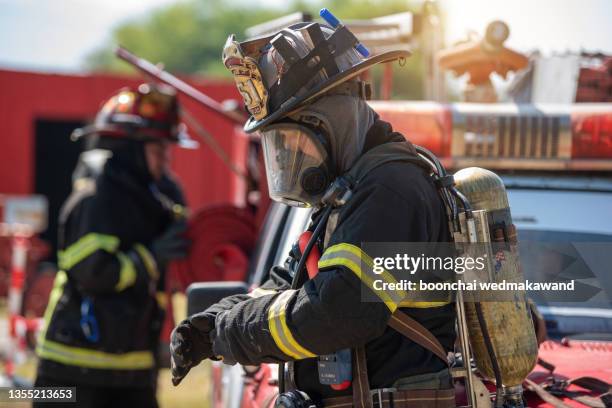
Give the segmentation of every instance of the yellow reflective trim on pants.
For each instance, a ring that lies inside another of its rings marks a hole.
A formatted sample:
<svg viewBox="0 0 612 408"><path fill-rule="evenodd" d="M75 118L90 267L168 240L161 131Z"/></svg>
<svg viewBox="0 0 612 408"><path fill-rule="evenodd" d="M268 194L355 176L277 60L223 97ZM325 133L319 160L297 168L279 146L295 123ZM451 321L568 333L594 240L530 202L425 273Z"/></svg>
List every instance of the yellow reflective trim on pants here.
<svg viewBox="0 0 612 408"><path fill-rule="evenodd" d="M147 369L153 367L154 360L153 355L150 351L141 351L122 354L114 354L68 346L58 343L46 339L46 333L57 304L63 293L64 287L68 279L67 274L61 270L57 272L53 288L50 295L48 305L44 315L44 320L43 327L39 335L36 350L36 354L40 357L65 364L90 368L113 369Z"/></svg>
<svg viewBox="0 0 612 408"><path fill-rule="evenodd" d="M381 299L392 313L396 310L398 306L407 296L407 292L400 290L386 291L374 289L374 281L379 279L389 284L397 284L396 280L389 272L385 271L380 274L373 273L373 263L371 258L359 248L351 244L338 244L326 249L318 264L319 268L339 266L344 266L350 270L367 286ZM366 268L361 267L364 263Z"/></svg>
<svg viewBox="0 0 612 408"><path fill-rule="evenodd" d="M248 294L249 297L254 298L258 298L264 296L278 293L278 290L259 288L255 288L249 293Z"/></svg>
<svg viewBox="0 0 612 408"><path fill-rule="evenodd" d="M37 348L37 353L39 357L69 365L89 368L100 369L135 370L152 368L154 365L154 359L152 351L137 351L118 354L102 352L100 351L74 347L51 341L45 339Z"/></svg>
<svg viewBox="0 0 612 408"><path fill-rule="evenodd" d="M119 238L115 236L96 233L88 233L62 251L58 251L59 268L66 270L69 270L84 259L99 250L104 250L111 253L115 252L119 245Z"/></svg>
<svg viewBox="0 0 612 408"><path fill-rule="evenodd" d="M136 251L142 260L148 273L153 280L159 279L159 273L158 269L157 264L153 256L150 252L144 245L138 243L134 245L135 252Z"/></svg>
<svg viewBox="0 0 612 408"><path fill-rule="evenodd" d="M270 331L273 339L278 348L285 354L297 360L307 358L317 357L317 356L299 344L292 335L287 325L286 318L286 308L290 297L298 291L294 290L286 290L279 295L270 306L268 313L268 322Z"/></svg>
<svg viewBox="0 0 612 408"><path fill-rule="evenodd" d="M132 260L128 256L121 252L117 253L120 264L120 273L118 281L115 286L115 290L121 291L130 286L134 284L137 274L135 266Z"/></svg>

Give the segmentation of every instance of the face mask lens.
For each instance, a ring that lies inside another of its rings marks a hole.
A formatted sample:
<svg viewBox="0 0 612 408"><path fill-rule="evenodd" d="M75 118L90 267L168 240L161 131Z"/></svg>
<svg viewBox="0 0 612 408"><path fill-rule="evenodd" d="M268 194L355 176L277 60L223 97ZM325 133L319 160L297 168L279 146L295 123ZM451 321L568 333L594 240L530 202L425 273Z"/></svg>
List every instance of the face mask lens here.
<svg viewBox="0 0 612 408"><path fill-rule="evenodd" d="M307 128L293 124L279 124L267 128L261 132L268 184L271 198L294 206L309 206L316 205L323 191L319 192L308 188L312 183L313 172L320 172L319 178L326 178L325 166L327 158L327 153L313 132ZM305 176L307 182L303 182Z"/></svg>

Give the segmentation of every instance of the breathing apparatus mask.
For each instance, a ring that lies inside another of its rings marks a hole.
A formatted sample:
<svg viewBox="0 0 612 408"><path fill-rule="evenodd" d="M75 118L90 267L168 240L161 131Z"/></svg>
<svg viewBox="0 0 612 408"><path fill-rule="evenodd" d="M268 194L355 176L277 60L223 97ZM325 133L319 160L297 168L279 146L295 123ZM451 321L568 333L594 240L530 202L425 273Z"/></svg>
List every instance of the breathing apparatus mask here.
<svg viewBox="0 0 612 408"><path fill-rule="evenodd" d="M329 142L324 129L304 122L285 121L265 127L260 131L270 197L274 200L291 206L304 207L314 207L319 205L324 194L330 184L335 178L332 161L329 151Z"/></svg>

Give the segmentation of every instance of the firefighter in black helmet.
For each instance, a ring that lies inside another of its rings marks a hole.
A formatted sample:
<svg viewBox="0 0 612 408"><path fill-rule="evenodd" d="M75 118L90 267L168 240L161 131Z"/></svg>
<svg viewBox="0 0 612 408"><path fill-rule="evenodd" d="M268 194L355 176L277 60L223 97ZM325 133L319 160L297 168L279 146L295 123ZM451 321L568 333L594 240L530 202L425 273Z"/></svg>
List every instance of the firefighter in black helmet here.
<svg viewBox="0 0 612 408"><path fill-rule="evenodd" d="M181 236L185 228L183 200L181 189L168 171L171 143L194 148L197 144L189 138L179 120L177 98L171 89L150 84L143 84L134 89L122 89L104 104L92 125L76 130L72 138L83 138L86 145L73 176L73 191L61 210L59 224L59 269L45 314L45 323L36 348L40 360L35 386L76 386L77 406L100 407L128 404L141 407L156 407L157 358L163 311L156 295L162 288L165 267L169 261L186 255L190 243Z"/></svg>
<svg viewBox="0 0 612 408"><path fill-rule="evenodd" d="M174 383L178 383L194 365L207 358L248 365L291 362L279 379L285 391L277 400L277 406L393 406L391 400L401 407L455 407L447 356L454 346L455 310L449 301L412 301L399 291L376 290L380 302L362 302L362 291L372 290L371 280L392 277L373 274L370 257L361 249L361 242L449 242L450 237L445 210L428 166L417 154L415 147L376 115L366 102L369 87L356 77L371 66L409 56L406 51L390 51L367 58L358 51L364 49L344 25L334 29L318 23L299 23L270 36L240 43L230 36L223 52L224 65L232 72L251 116L244 128L248 132L260 131L271 198L291 205L315 208L311 230L324 231L316 243L322 251L318 275L308 280L298 271L277 267L270 272L270 280L250 294L228 297L205 311L189 317L174 329L171 344ZM340 372L324 371L344 358L343 350L349 350L352 373L352 386L327 387L326 382Z"/></svg>

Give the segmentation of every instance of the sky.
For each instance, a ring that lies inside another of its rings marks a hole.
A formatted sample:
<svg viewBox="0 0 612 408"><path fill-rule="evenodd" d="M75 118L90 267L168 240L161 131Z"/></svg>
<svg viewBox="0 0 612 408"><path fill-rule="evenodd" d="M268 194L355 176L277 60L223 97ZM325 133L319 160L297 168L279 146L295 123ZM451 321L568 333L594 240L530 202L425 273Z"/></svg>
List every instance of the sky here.
<svg viewBox="0 0 612 408"><path fill-rule="evenodd" d="M124 21L146 15L150 11L178 0L0 0L0 68L70 72L78 72L82 67L85 56L108 41L113 28ZM488 22L500 18L509 24L511 32L507 45L520 51L540 50L546 53L585 49L591 51L604 51L612 55L612 0L440 0L441 7L446 16L446 40L450 43L465 38L467 31L483 32ZM281 8L284 0L255 0L260 4Z"/></svg>
<svg viewBox="0 0 612 408"><path fill-rule="evenodd" d="M0 0L0 67L69 71L74 71L80 69L85 56L109 40L112 29L123 21L140 16L153 9L172 3L172 0Z"/></svg>
<svg viewBox="0 0 612 408"><path fill-rule="evenodd" d="M602 51L612 55L612 0L441 0L442 8L447 17L446 40L455 41L463 37L468 30L473 30L483 34L487 23L500 18L510 26L510 36L505 45L520 51L540 50L548 54L554 51L563 52L567 50L578 51L582 49L590 51Z"/></svg>

